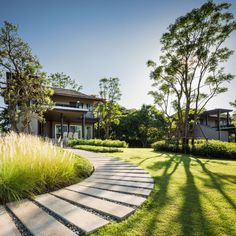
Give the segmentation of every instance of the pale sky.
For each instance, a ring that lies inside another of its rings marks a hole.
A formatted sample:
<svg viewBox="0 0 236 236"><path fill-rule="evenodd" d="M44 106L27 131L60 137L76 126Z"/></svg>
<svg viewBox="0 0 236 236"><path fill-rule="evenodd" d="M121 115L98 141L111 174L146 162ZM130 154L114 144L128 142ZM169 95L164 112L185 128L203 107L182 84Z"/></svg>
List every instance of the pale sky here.
<svg viewBox="0 0 236 236"><path fill-rule="evenodd" d="M195 7L199 7L205 1L199 0L168 0L164 1L156 0L82 0L69 0L65 1L55 0L48 1L24 0L0 0L1 11L0 18L0 26L6 20L18 25L20 35L31 46L33 53L38 56L45 72L49 73L63 72L69 75L83 86L82 92L90 94L98 94L98 81L104 77L120 77L122 96L120 104L128 108L138 108L143 104L153 104L153 98L147 94L151 89L151 82L149 78L150 69L146 65L147 60L151 59L157 61L160 54L160 37L166 30L169 24L173 23L175 19ZM229 109L229 102L236 99L236 79L230 84L228 92L217 97L206 108L224 107ZM236 53L225 66L228 73L236 74ZM236 31L225 44L232 49L236 51ZM231 10L236 17L236 1L226 1L233 3Z"/></svg>

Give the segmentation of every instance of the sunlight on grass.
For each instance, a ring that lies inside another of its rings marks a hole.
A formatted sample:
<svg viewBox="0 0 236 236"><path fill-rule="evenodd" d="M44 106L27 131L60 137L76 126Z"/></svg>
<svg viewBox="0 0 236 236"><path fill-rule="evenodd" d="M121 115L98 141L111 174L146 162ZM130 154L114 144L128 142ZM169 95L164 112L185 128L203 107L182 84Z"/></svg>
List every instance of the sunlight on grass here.
<svg viewBox="0 0 236 236"><path fill-rule="evenodd" d="M32 196L36 194L53 190L70 184L89 175L92 169L91 165L88 161L62 149L42 140L38 137L12 133L4 137L0 138L0 203L16 200L23 198Z"/></svg>
<svg viewBox="0 0 236 236"><path fill-rule="evenodd" d="M166 153L159 153L155 152L151 149L133 149L123 149L123 153L106 154L111 156L118 157L124 160L130 161L140 166L145 169L154 177L155 185L154 189L147 201L132 215L127 219L119 223L112 223L99 230L91 235L102 235L106 236L113 235L146 236L164 235L236 235L236 161L227 161L202 159L180 154Z"/></svg>

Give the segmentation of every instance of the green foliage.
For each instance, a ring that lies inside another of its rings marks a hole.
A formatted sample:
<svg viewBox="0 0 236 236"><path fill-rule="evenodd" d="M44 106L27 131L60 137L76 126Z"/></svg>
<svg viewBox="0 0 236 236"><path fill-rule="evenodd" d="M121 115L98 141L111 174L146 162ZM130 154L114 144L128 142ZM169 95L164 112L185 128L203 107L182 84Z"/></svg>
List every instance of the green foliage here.
<svg viewBox="0 0 236 236"><path fill-rule="evenodd" d="M207 142L204 140L196 140L193 148L189 151L193 154L200 156L204 156L209 158L230 159L235 159L236 161L236 143L231 143L220 141L214 140L210 140ZM155 151L165 151L178 152L182 152L182 146L177 144L176 142L175 142L158 141L153 144L152 145Z"/></svg>
<svg viewBox="0 0 236 236"><path fill-rule="evenodd" d="M232 122L231 120L232 124L234 124L236 127L236 100L232 102L230 102L230 105L235 109L232 117ZM233 135L235 136L235 134ZM235 141L235 137L234 138Z"/></svg>
<svg viewBox="0 0 236 236"><path fill-rule="evenodd" d="M126 142L125 141L115 140L110 140L92 139L72 139L68 141L68 145L74 147L76 145L84 145L95 146L112 147L120 147L127 148L128 146Z"/></svg>
<svg viewBox="0 0 236 236"><path fill-rule="evenodd" d="M99 90L100 95L104 100L104 102L97 105L96 110L98 117L100 120L102 129L104 129L105 136L105 140L106 139L110 138L110 133L111 125L114 124L118 125L119 123L119 117L121 114L120 109L121 109L117 102L120 100L121 96L119 78L104 78L99 81L99 86L100 92Z"/></svg>
<svg viewBox="0 0 236 236"><path fill-rule="evenodd" d="M230 105L236 109L236 100L232 102L230 102Z"/></svg>
<svg viewBox="0 0 236 236"><path fill-rule="evenodd" d="M18 135L14 133L10 133L4 137L0 138L0 204L11 201L18 200L24 198L31 197L34 195L54 190L76 182L83 178L88 177L92 170L92 166L90 162L84 159L51 144L43 141L43 140L35 136L25 135Z"/></svg>
<svg viewBox="0 0 236 236"><path fill-rule="evenodd" d="M33 117L43 121L43 113L52 106L52 102L50 98L52 91L48 86L45 74L41 70L41 66L37 57L33 55L29 45L25 43L18 33L18 28L14 25L5 21L3 26L0 30L0 75L7 75L0 78L0 88L1 94L4 98L5 102L7 105L7 114L12 130L19 131L17 125L21 121L21 131L26 132L30 132L30 122Z"/></svg>
<svg viewBox="0 0 236 236"><path fill-rule="evenodd" d="M112 147L99 146L85 145L76 145L72 147L74 147L74 148L83 150L95 152L108 153L118 152L122 152L122 150L118 148Z"/></svg>
<svg viewBox="0 0 236 236"><path fill-rule="evenodd" d="M82 88L83 87L74 81L76 80L71 79L71 77L67 75L62 72L60 73L58 73L50 74L48 77L49 82L52 87L61 88L65 88L72 89L78 91L80 91Z"/></svg>
<svg viewBox="0 0 236 236"><path fill-rule="evenodd" d="M232 33L236 29L236 25L233 14L227 11L232 4L224 3L217 4L212 1L208 1L201 6L176 19L174 23L169 25L168 32L164 33L161 38L162 52L159 65L152 61L146 62L152 69L150 76L153 81L153 85L154 91L149 92L154 96L155 103L160 106L168 118L172 118L170 114L175 112L178 116L178 129L174 137L184 140L184 147L187 148L189 131L189 126L188 121L190 117L190 110L193 109L194 125L196 124L198 115L212 98L221 93L227 91L225 84L230 82L235 76L225 73L222 64L226 62L234 52L223 45L225 41Z"/></svg>
<svg viewBox="0 0 236 236"><path fill-rule="evenodd" d="M159 140L163 138L165 134L166 128L166 121L162 112L160 112L153 106L148 105L144 105L138 110L134 109L128 110L123 107L122 114L120 117L120 125L112 125L112 138L117 139L124 140L132 146L140 146L145 147L149 145L155 141L155 140Z"/></svg>
<svg viewBox="0 0 236 236"><path fill-rule="evenodd" d="M9 121L8 110L7 108L3 108L0 112L0 132L3 132L4 133L9 131L10 125Z"/></svg>

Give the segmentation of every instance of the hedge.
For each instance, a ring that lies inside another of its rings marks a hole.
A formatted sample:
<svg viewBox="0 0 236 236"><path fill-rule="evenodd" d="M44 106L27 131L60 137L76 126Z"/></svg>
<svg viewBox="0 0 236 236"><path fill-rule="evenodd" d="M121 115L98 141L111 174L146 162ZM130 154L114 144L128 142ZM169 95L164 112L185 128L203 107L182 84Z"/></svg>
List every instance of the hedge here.
<svg viewBox="0 0 236 236"><path fill-rule="evenodd" d="M122 152L122 150L118 148L114 147L106 147L98 146L82 145L77 145L73 146L74 148L84 150L96 152L109 153L118 152Z"/></svg>
<svg viewBox="0 0 236 236"><path fill-rule="evenodd" d="M125 148L129 146L128 145L125 141L115 140L110 140L92 139L72 139L68 141L68 145L74 147L72 146L79 145L84 145L95 146L112 147L121 147Z"/></svg>
<svg viewBox="0 0 236 236"><path fill-rule="evenodd" d="M236 161L236 143L231 143L220 141L214 140L210 140L207 142L204 140L196 140L195 145L194 147L190 147L190 153L193 154L197 155L211 158L211 157L215 158L224 159L235 159ZM159 141L152 144L152 146L155 151L165 151L178 152L182 152L182 150L181 145L177 145L177 143L173 142Z"/></svg>

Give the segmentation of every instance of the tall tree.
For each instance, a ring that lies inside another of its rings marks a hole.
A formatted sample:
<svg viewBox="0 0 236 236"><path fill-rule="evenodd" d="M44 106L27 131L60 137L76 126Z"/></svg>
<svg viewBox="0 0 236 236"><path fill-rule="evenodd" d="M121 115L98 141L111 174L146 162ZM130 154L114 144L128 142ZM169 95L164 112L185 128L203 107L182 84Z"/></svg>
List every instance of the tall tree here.
<svg viewBox="0 0 236 236"><path fill-rule="evenodd" d="M71 77L63 73L64 72L58 73L59 72L52 74L51 73L48 77L49 82L52 87L63 88L74 89L72 90L80 91L82 88L83 87L74 81L76 80L71 79Z"/></svg>
<svg viewBox="0 0 236 236"><path fill-rule="evenodd" d="M232 101L234 102L230 102L230 105L236 109L236 100Z"/></svg>
<svg viewBox="0 0 236 236"><path fill-rule="evenodd" d="M112 138L126 141L130 146L134 147L145 147L150 146L150 144L158 140L163 139L166 133L166 128L167 124L163 113L159 111L153 106L148 105L144 105L139 109L133 109L127 110L129 109L122 108L122 114L119 118L121 123L117 125L112 125Z"/></svg>
<svg viewBox="0 0 236 236"><path fill-rule="evenodd" d="M230 102L230 105L235 109L233 115L232 119L232 123L236 126L236 100L232 101L234 102ZM236 140L236 139L235 138L235 140Z"/></svg>
<svg viewBox="0 0 236 236"><path fill-rule="evenodd" d="M184 151L188 151L189 135L189 125L190 111L193 110L194 122L194 129L197 123L198 116L203 110L206 104L215 96L226 91L225 82L229 82L233 79L233 75L225 73L221 63L225 63L234 52L223 45L225 41L236 28L236 23L233 15L228 10L231 4L227 3L217 4L210 0L199 8L193 10L185 15L176 19L175 23L168 26L168 32L163 34L161 39L162 47L162 54L160 57L160 65L157 66L155 62L149 60L147 64L153 68L150 77L154 82L153 87L156 89L153 94L162 105L167 101L163 95L167 87L170 94L174 97L170 105L178 115L178 125L180 137L182 138Z"/></svg>
<svg viewBox="0 0 236 236"><path fill-rule="evenodd" d="M98 105L96 109L98 115L101 120L101 127L104 129L105 133L105 137L107 140L110 136L110 131L112 123L113 124L119 124L119 119L118 119L121 114L120 109L118 102L120 100L121 96L119 78L104 78L99 81L99 86L100 92L99 90L100 95L104 100L104 102L99 104Z"/></svg>
<svg viewBox="0 0 236 236"><path fill-rule="evenodd" d="M18 33L18 27L8 22L4 22L3 26L0 30L0 74L1 94L4 98L5 102L7 106L6 110L12 130L17 131L30 132L30 122L33 117L43 121L43 112L52 105L50 98L52 92L48 87L47 81L45 75L41 70L41 66L37 57L33 55L29 45L25 43ZM21 120L20 131L18 125Z"/></svg>

